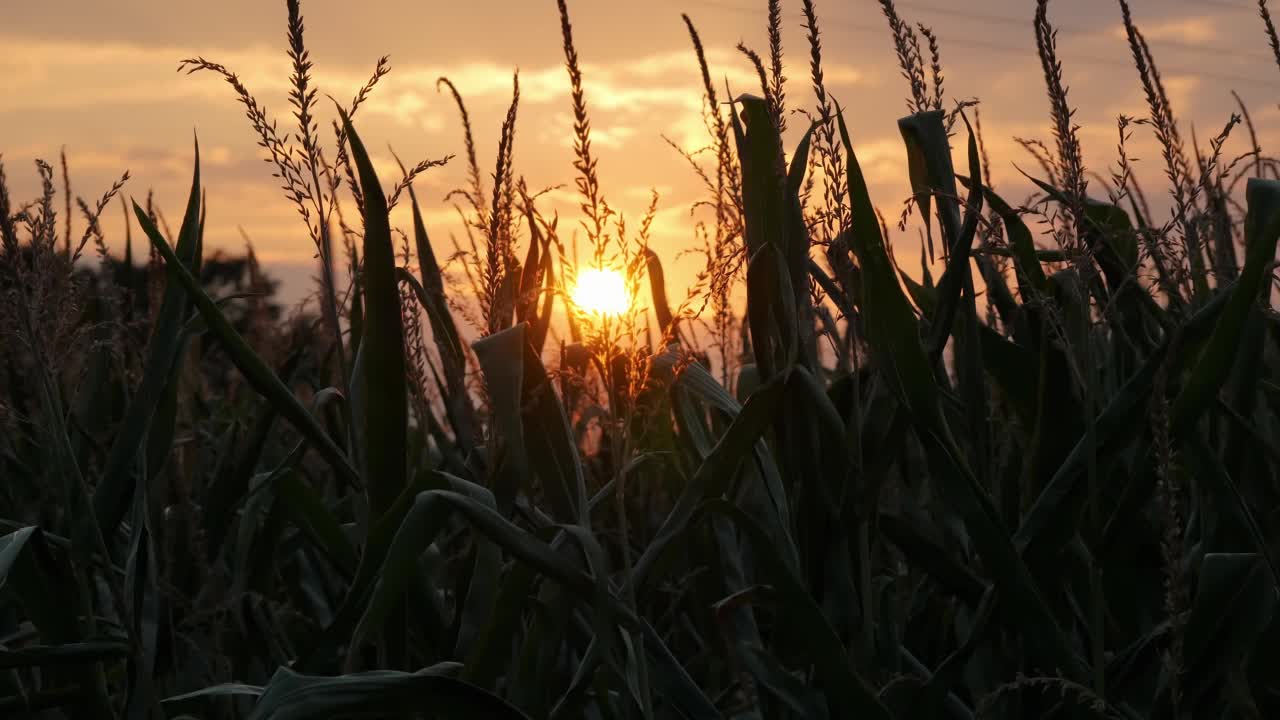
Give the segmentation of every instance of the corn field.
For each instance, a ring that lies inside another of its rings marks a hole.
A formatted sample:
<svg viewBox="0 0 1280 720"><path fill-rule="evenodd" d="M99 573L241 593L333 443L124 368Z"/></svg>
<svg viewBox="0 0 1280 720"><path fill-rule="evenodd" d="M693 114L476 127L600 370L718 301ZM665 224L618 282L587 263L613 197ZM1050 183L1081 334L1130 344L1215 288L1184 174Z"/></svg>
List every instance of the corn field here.
<svg viewBox="0 0 1280 720"><path fill-rule="evenodd" d="M683 17L702 84L709 152L684 155L706 190L696 229L705 266L688 292L670 293L649 231L660 197L637 224L614 210L599 179L586 90L566 0L557 0L569 85L577 217L559 219L516 169L519 74L490 173L480 168L464 91L440 79L463 129L459 153L404 166L394 185L381 182L360 134L360 108L391 68L385 57L350 102L333 109L314 83L299 0L287 0L290 116L278 124L231 68L198 56L180 62L189 82L225 82L319 259L313 303L293 313L273 303L274 282L249 247L242 258L206 252L199 142L193 144L189 198L173 229L150 199L126 200L127 174L98 200L75 199L87 230L71 236L72 194L49 163L36 164L44 192L31 203L12 198L0 172L0 718L644 718L1280 718L1280 317L1272 305L1280 224L1280 164L1266 155L1244 106L1207 145L1185 141L1153 55L1125 0L1117 0L1148 115L1118 120L1118 158L1085 161L1047 0L1037 0L1032 24L1045 81L1051 140L1030 146L1039 161L1033 196L1008 199L992 187L977 103L946 98L939 38L878 0L910 100L899 125L913 194L900 219L881 215L853 147L854 118L824 87L818 4L803 0L808 56L784 64L781 0L760 3L770 48L738 47L760 86L718 89L693 20ZM429 232L414 180L446 163L464 166L467 182L450 195L466 226L451 245ZM1155 136L1167 185L1153 214L1125 147L1135 133ZM628 304L601 311L572 290L587 273L615 273ZM910 222L922 226L922 268L900 268L893 250ZM119 202L129 236L107 239L98 219ZM1257 41L1280 53L1267 2L1260 0ZM395 207L412 212L410 228L392 224Z"/></svg>

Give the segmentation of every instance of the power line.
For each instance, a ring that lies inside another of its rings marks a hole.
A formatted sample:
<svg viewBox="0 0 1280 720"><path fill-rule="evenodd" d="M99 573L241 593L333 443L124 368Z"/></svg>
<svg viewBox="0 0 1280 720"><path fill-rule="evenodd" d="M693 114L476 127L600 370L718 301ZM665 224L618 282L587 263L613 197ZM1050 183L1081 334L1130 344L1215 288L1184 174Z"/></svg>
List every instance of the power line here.
<svg viewBox="0 0 1280 720"><path fill-rule="evenodd" d="M1257 4L1245 4L1233 2L1226 0L1181 0L1181 4L1193 6L1199 6L1208 5L1240 12L1258 12L1259 8Z"/></svg>
<svg viewBox="0 0 1280 720"><path fill-rule="evenodd" d="M904 7L912 8L936 14L987 23L991 23L1028 29L1031 25L1030 19L1024 20L1004 15L974 11L960 11L952 8L926 3L898 0L897 4ZM1232 57L1270 63L1274 58L1268 54L1247 52L1213 45L1188 42L1171 39L1149 40L1150 45L1176 48L1186 51ZM1088 29L1056 24L1054 28L1062 34L1079 36L1093 34ZM1241 9L1238 5L1224 4L1225 7ZM1209 4L1211 0L1198 0Z"/></svg>
<svg viewBox="0 0 1280 720"><path fill-rule="evenodd" d="M1280 84L1243 76L1170 66L1163 67L1166 73L1196 76L1205 79L1269 89L1275 91L1280 90ZM992 52L1026 57L1036 53L1035 49L976 39L947 39L945 45L965 48L987 50ZM848 18L823 19L823 23L863 34L873 34L887 38L889 31L882 25L861 22ZM667 0L668 4L693 4L724 12L761 16L756 9L718 0ZM1101 57L1072 53L1069 62L1111 69L1128 64ZM793 13L793 19L803 17Z"/></svg>

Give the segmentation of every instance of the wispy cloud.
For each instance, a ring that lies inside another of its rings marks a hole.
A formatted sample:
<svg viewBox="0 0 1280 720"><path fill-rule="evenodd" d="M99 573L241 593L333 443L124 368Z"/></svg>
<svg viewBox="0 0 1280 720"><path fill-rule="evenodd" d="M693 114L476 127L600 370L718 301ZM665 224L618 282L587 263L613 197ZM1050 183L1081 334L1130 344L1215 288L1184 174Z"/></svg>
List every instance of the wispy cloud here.
<svg viewBox="0 0 1280 720"><path fill-rule="evenodd" d="M1219 40L1218 19L1211 16L1196 16L1161 20L1143 23L1141 29L1145 38L1149 41L1175 40L1183 43L1206 44ZM1126 39L1125 30L1121 25L1112 29L1111 35L1118 39Z"/></svg>
<svg viewBox="0 0 1280 720"><path fill-rule="evenodd" d="M190 128L199 129L210 204L209 246L239 248L242 224L265 259L309 263L313 252L292 208L284 201L227 85L212 75L189 77L175 72L178 60L200 53L237 71L285 128L291 120L286 100L289 61L277 43L279 27L256 26L129 41L137 32L22 34L0 29L0 124L11 181L33 187L30 157L55 158L60 144L68 144L76 187L87 195L129 168L136 177L126 191L141 198L153 186L163 207L181 204L190 170ZM516 142L516 169L535 187L564 185L544 198L548 210L561 212L563 229L576 226L578 200L573 189L567 76L559 57L553 11L544 17L521 4L511 14L525 24L539 17L549 35L519 30L476 31L464 7L441 10L450 20L445 43L420 41L408 15L376 42L362 36L337 45L349 28L324 29L338 15L317 2L308 24L320 90L346 103L367 78L377 55L355 62L364 48L389 42L393 68L356 119L386 185L400 177L387 143L407 162L461 152L461 132L453 100L435 88L440 75L452 78L470 108L484 172L490 172L500 124L511 97L514 64L503 58L520 58L521 111ZM697 178L660 135L689 152L708 145L701 76L675 3L660 20L633 9L607 12L583 2L580 34L593 137L611 205L638 219L655 185L663 195L654 228L654 244L673 253L694 237L688 209L703 194ZM1203 136L1218 130L1234 108L1224 81L1206 79L1199 71L1258 75L1236 55L1267 51L1255 19L1186 4L1144 5L1141 28L1156 50L1167 88L1188 132L1194 122ZM892 219L909 190L896 120L906 92L885 36L868 38L835 21L824 28L826 85L844 105L875 203ZM1049 138L1042 76L1030 44L1030 28L1016 39L992 38L992 43L1028 47L1025 58L987 50L944 23L932 22L942 39L949 97L979 97L997 183L1016 202L1026 183L1014 166L1033 167L1012 136ZM1145 116L1145 103L1114 15L1087 18L1087 3L1060 5L1064 24L1091 30L1063 34L1063 55L1090 168L1103 172L1114 162L1116 115ZM754 70L733 46L740 38L763 50L763 8L758 16L724 15L725 23L700 22L718 98L759 90ZM461 161L417 181L429 228L447 248L449 233L460 231L453 209L441 199L466 176ZM797 24L786 29L790 106L803 108L811 96L802 30ZM1265 150L1280 142L1280 115L1256 86L1256 119ZM1137 128L1132 146L1142 172L1159 184L1160 158L1147 129ZM1240 49L1231 56L1196 55L1193 63L1170 50L1179 44ZM1006 16L1030 18L1024 2L989 2ZM692 278L693 258L673 262L672 285ZM130 12L161 6L158 0L137 0ZM806 122L796 115L791 145ZM322 119L332 118L332 107L322 99ZM394 221L408 227L403 207ZM634 18L619 27L614 15ZM108 216L109 235L120 220Z"/></svg>

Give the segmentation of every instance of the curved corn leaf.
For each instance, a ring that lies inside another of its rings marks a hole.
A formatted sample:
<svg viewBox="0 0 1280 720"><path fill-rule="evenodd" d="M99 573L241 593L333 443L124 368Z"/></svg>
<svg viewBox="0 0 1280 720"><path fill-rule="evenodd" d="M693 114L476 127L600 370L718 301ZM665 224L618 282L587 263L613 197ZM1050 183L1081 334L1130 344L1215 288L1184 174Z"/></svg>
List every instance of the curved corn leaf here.
<svg viewBox="0 0 1280 720"><path fill-rule="evenodd" d="M1017 271L1016 275L1022 297L1024 302L1034 296L1031 291L1042 293L1048 292L1048 280L1041 266L1032 234L1019 213L989 187L981 185L984 199L1000 218L1005 230L1005 236L1013 253ZM971 187L971 180L966 177L957 177L966 186Z"/></svg>
<svg viewBox="0 0 1280 720"><path fill-rule="evenodd" d="M977 606L987 589L987 584L965 565L953 556L953 552L943 545L941 541L931 536L908 517L882 512L878 518L878 526L888 540L898 548L908 562L921 568L939 584L972 606Z"/></svg>
<svg viewBox="0 0 1280 720"><path fill-rule="evenodd" d="M168 244L158 233L142 208L134 202L134 213L156 249L165 260L168 272L179 281L213 333L221 343L233 362L253 388L273 405L318 451L341 478L349 484L358 487L363 486L359 476L342 451L278 376L265 363L228 321L211 298L206 294L190 271L182 264Z"/></svg>
<svg viewBox="0 0 1280 720"><path fill-rule="evenodd" d="M104 537L110 538L128 510L134 488L135 467L139 453L147 439L153 416L176 381L185 339L183 331L191 301L179 282L170 281L166 285L155 327L147 346L148 355L141 384L130 403L120 431L116 434L100 481L93 497L94 511ZM198 276L200 266L199 243L201 203L199 148L197 140L191 188L174 255L176 259L165 262L179 262L194 275ZM141 226L153 243L165 241L147 217ZM171 404L176 405L176 395L168 394Z"/></svg>
<svg viewBox="0 0 1280 720"><path fill-rule="evenodd" d="M565 408L556 394L544 365L529 343L525 341L516 362L523 362L521 414L526 447L532 472L537 476L557 521L589 527L585 479L582 463Z"/></svg>
<svg viewBox="0 0 1280 720"><path fill-rule="evenodd" d="M861 262L864 297L861 304L868 341L883 374L930 439L951 473L939 462L936 483L939 493L957 510L989 569L1014 622L1023 633L1035 660L1079 680L1089 676L1083 661L1074 653L1011 541L989 495L963 461L941 410L937 386L920 340L917 319L896 279L866 187L841 111L836 117L848 158L848 183L854 226L854 250Z"/></svg>
<svg viewBox="0 0 1280 720"><path fill-rule="evenodd" d="M679 391L685 393L721 413L731 422L738 417L743 407L705 368L696 363L684 366L678 376L673 374L676 365L679 361L678 353L668 352L654 358L655 373ZM759 439L754 448L756 467L761 477L763 493L767 498L771 512L777 519L776 526L787 545L793 545L790 534L792 525L788 495L773 455L765 442ZM740 376L737 389L747 397L759 387L759 380L744 381ZM712 450L711 433L706 433L707 439L698 449L703 461ZM741 372L752 370L753 366L747 365ZM695 431L705 429L695 426L690 427Z"/></svg>
<svg viewBox="0 0 1280 720"><path fill-rule="evenodd" d="M1183 690L1186 702L1193 704L1212 687L1220 687L1220 676L1245 658L1259 638L1259 631L1270 623L1280 599L1268 576L1266 565L1257 554L1229 554L1209 553L1204 556L1200 569L1198 587L1190 613L1186 621L1182 660L1186 679Z"/></svg>
<svg viewBox="0 0 1280 720"><path fill-rule="evenodd" d="M1052 542L1064 542L1074 531L1079 511L1084 501L1084 493L1078 492L1078 485L1087 468L1090 451L1087 437L1079 440L1042 490L1024 517L1015 537L1015 543L1023 553L1053 538ZM1101 440L1096 448L1098 462L1104 462L1110 454L1124 448L1127 440L1144 426L1141 420L1149 406L1149 398L1155 378L1169 351L1171 342L1167 339L1153 350L1144 363L1114 395L1095 421L1097 437ZM1216 325L1217 319L1226 306L1230 293L1220 293L1185 322L1180 330L1183 346L1193 346L1207 336Z"/></svg>
<svg viewBox="0 0 1280 720"><path fill-rule="evenodd" d="M858 160L853 150L841 110L836 117L846 152L850 208L853 216L852 247L861 267L862 296L859 300L860 317L863 322L865 336L886 378L913 415L931 424L939 415L937 389L928 360L921 346L918 320L896 278Z"/></svg>
<svg viewBox="0 0 1280 720"><path fill-rule="evenodd" d="M936 197L946 239L948 258L946 269L938 284L935 316L931 320L930 338L928 347L931 359L936 362L952 331L953 320L960 307L962 290L972 287L970 258L981 210L982 195L977 188L971 189L963 225L956 196L956 182L943 111L933 110L912 115L897 121L907 149L912 186L924 216L930 215L930 200ZM980 171L975 134L970 130L968 143L971 171ZM972 304L971 292L966 306Z"/></svg>
<svg viewBox="0 0 1280 720"><path fill-rule="evenodd" d="M221 547L227 531L232 524L234 510L248 488L251 478L266 447L270 433L279 414L272 403L265 402L250 427L247 442L228 470L216 474L207 489L203 503L202 519L208 558L216 557ZM282 366L278 374L289 383L304 355L304 348L298 348L289 357Z"/></svg>
<svg viewBox="0 0 1280 720"><path fill-rule="evenodd" d="M793 153L787 175L787 189L789 195L798 197L802 190L805 176L807 170L813 134L820 123L814 122L804 134Z"/></svg>
<svg viewBox="0 0 1280 720"><path fill-rule="evenodd" d="M826 620L821 609L778 553L770 536L749 516L728 501L711 499L701 506L700 511L722 515L730 519L751 542L753 549L778 593L779 601L785 610L778 617L790 631L796 633L802 645L808 648L819 677L835 713L842 717L881 718L889 720L890 713L877 699L867 682L854 670L838 636Z"/></svg>
<svg viewBox="0 0 1280 720"><path fill-rule="evenodd" d="M468 521L477 531L511 555L557 583L584 602L590 604L604 600L597 580L575 565L551 546L507 521L491 506L472 497L451 490L435 490L418 494L412 509L398 530L381 570L379 585L369 606L372 616L361 624L372 627L377 625L377 615L388 611L412 571L413 561L434 539L437 531L452 512ZM719 718L712 704L690 679L649 624L639 617L613 594L608 593L608 610L624 626L644 635L646 652L651 654L658 683L686 716L694 718Z"/></svg>
<svg viewBox="0 0 1280 720"><path fill-rule="evenodd" d="M18 560L21 553L33 536L40 531L35 526L30 526L19 529L0 537L0 588L3 588L9 573Z"/></svg>
<svg viewBox="0 0 1280 720"><path fill-rule="evenodd" d="M29 646L14 650L0 649L0 669L4 669L88 664L106 660L120 660L130 657L131 649L126 643L106 640L70 643L48 646Z"/></svg>
<svg viewBox="0 0 1280 720"><path fill-rule="evenodd" d="M402 278L409 280L428 317L434 341L438 351L447 390L446 399L446 412L453 427L458 443L465 451L471 449L479 437L480 428L465 381L466 359L462 343L446 299L443 277L424 223L414 190L410 186L409 191L414 221L415 242L422 281L419 285L407 272Z"/></svg>
<svg viewBox="0 0 1280 720"><path fill-rule="evenodd" d="M358 557L337 519L326 506L315 489L306 484L298 472L290 470L274 477L274 489L279 499L298 525L316 544L326 558L348 577L354 576L358 563Z"/></svg>
<svg viewBox="0 0 1280 720"><path fill-rule="evenodd" d="M366 398L363 422L365 485L372 518L381 518L407 483L406 458L408 413L405 346L395 260L386 200L376 173L361 141L345 112L340 110L344 128L363 193L364 227L362 290L365 304L364 328L359 351L363 358L363 387Z"/></svg>
<svg viewBox="0 0 1280 720"><path fill-rule="evenodd" d="M765 244L749 260L747 272L748 303L747 314L751 335L751 342L756 365L768 378L793 363L798 356L799 346L794 303L782 253L772 244Z"/></svg>
<svg viewBox="0 0 1280 720"><path fill-rule="evenodd" d="M807 686L797 675L781 665L777 659L762 647L748 643L738 643L735 649L736 655L763 690L791 712L793 716L807 720L825 720L829 714L820 694L813 688Z"/></svg>
<svg viewBox="0 0 1280 720"><path fill-rule="evenodd" d="M768 428L781 401L788 374L782 374L765 383L751 395L736 418L692 477L651 541L634 565L629 578L630 585L637 590L647 587L657 563L677 538L682 537L704 500L724 494L740 463Z"/></svg>
<svg viewBox="0 0 1280 720"><path fill-rule="evenodd" d="M460 720L479 716L499 720L519 720L527 718L523 713L488 692L450 676L455 666L447 665L440 668L427 668L414 673L391 671L371 671L331 677L303 675L286 668L279 668L265 687L237 684L222 685L165 699L166 704L172 705L210 697L248 695L258 697L248 720L319 720L355 714L398 715L412 713L429 713L436 717Z"/></svg>
<svg viewBox="0 0 1280 720"><path fill-rule="evenodd" d="M518 492L523 488L528 488L531 475L529 459L524 437L524 421L522 415L524 400L523 382L525 374L523 363L528 323L522 322L513 327L490 335L475 342L473 348L483 374L490 405L489 471L492 479L491 489L497 501L500 512L509 516Z"/></svg>
<svg viewBox="0 0 1280 720"><path fill-rule="evenodd" d="M1270 265L1275 258L1277 242L1280 237L1280 181L1250 178L1247 188L1248 213L1245 226L1246 254L1245 265L1238 280L1233 286L1230 298L1187 382L1172 407L1172 422L1176 433L1188 431L1209 405L1229 373L1247 317L1257 301Z"/></svg>
<svg viewBox="0 0 1280 720"><path fill-rule="evenodd" d="M654 311L662 337L675 336L676 330L666 291L664 270L659 256L649 248L645 248L646 273L649 279Z"/></svg>
<svg viewBox="0 0 1280 720"><path fill-rule="evenodd" d="M735 102L742 105L742 121L734 111L732 119L741 167L741 199L744 210L743 230L747 256L754 260L766 245L776 246L780 260L778 272L788 279L787 285L778 284L776 292L769 295L749 294L748 305L757 304L764 298L774 308L775 322L780 326L795 328L799 349L807 356L812 336L812 308L808 300L808 269L810 241L798 195L790 191L781 138L764 99L749 95L740 95ZM748 307L749 314L756 314Z"/></svg>

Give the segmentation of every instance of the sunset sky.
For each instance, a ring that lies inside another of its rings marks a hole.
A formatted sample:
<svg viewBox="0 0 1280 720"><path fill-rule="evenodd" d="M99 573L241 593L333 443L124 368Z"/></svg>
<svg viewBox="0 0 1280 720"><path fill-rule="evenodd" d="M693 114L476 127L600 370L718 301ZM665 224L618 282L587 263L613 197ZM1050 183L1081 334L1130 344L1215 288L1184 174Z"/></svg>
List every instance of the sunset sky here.
<svg viewBox="0 0 1280 720"><path fill-rule="evenodd" d="M198 54L236 71L282 125L289 122L284 2L260 0L205 2L48 0L6 4L0 35L0 148L17 200L35 196L35 157L54 161L65 144L76 193L99 196L125 168L133 174L125 192L141 200L151 188L169 218L177 218L190 176L192 129L200 134L209 200L206 248L241 249L240 226L296 298L312 270L312 247L294 211L276 190L255 138L228 86L214 75L176 73L178 60ZM357 125L389 187L396 177L387 144L407 161L462 153L460 124L450 97L436 92L436 77L450 76L469 103L484 170L490 173L513 70L519 67L522 91L515 166L532 187L566 184L550 205L574 221L570 108L555 0L387 0L364 3L304 0L307 37L321 91L347 102L383 54L390 55L393 70L358 116ZM612 205L638 219L653 187L662 194L654 242L672 266L676 288L690 278L697 261L673 257L691 241L689 208L701 196L695 177L662 135L690 149L704 145L699 72L680 13L689 13L704 38L714 78L736 91L756 92L749 65L733 48L740 40L766 54L765 0L577 0L570 3L605 190ZM941 39L948 100L979 98L996 187L1017 202L1026 194L1014 163L1030 172L1036 165L1013 141L1013 136L1050 140L1042 72L1034 51L1033 0L898 1L903 17L932 27ZM1221 129L1235 108L1232 89L1248 102L1265 152L1280 142L1280 76L1252 2L1245 0L1132 0L1135 17L1150 41L1189 141L1193 124L1203 145ZM844 106L874 200L888 217L896 217L908 192L904 151L894 121L905 112L906 84L899 75L887 26L875 0L818 0L828 89ZM1058 0L1049 6L1091 169L1106 175L1114 162L1117 115L1145 116L1146 109L1113 0ZM435 241L446 246L457 221L443 196L464 181L465 166L457 161L422 178L417 186ZM786 36L790 106L807 106L812 98L799 0L788 0ZM1134 145L1148 193L1156 196L1162 169L1144 129L1137 129ZM121 212L113 205L105 224L109 241L120 242ZM915 256L917 240L913 234L897 236L899 260ZM1248 138L1241 129L1228 145L1230 156L1247 150ZM331 106L325 101L322 128L327 139Z"/></svg>

